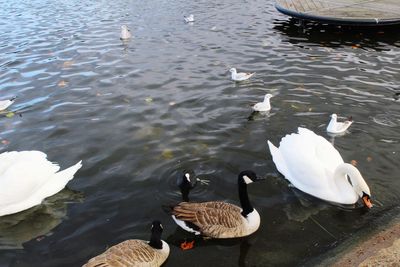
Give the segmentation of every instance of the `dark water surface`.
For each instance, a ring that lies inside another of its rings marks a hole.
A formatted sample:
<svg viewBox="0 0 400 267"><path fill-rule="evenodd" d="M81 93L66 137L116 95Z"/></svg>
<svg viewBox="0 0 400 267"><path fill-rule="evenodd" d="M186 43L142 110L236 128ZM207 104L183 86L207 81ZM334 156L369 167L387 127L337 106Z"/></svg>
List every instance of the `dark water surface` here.
<svg viewBox="0 0 400 267"><path fill-rule="evenodd" d="M303 29L275 10L272 1L187 1L181 0L115 1L10 1L0 0L0 99L18 95L18 99L11 109L23 115L9 118L2 115L0 125L0 151L34 149L46 152L50 159L66 167L82 159L83 167L62 192L46 200L44 204L21 213L0 218L0 266L79 266L108 247L128 238L148 239L150 222L157 217L164 223L163 237L171 243L171 254L165 266L289 266L300 265L341 242L399 202L400 184L398 169L399 156L400 102L393 99L394 91L399 90L400 32L397 28L358 30L308 26ZM295 131L300 124L333 141L346 162L355 160L369 185L376 205L369 213L359 209L348 210L336 207L294 191L277 172L267 149L267 140L277 143L284 134ZM161 205L180 201L180 195L176 187L176 178L184 168L193 169L199 177L210 180L210 186L200 185L191 194L191 200L224 200L238 204L236 177L240 170L252 169L268 180L249 187L250 198L262 217L261 227L256 234L244 239L221 241L199 241L195 250L181 251L176 244L190 236L177 228L170 217L162 211ZM352 115L355 121L347 135L333 138L324 132L330 115L335 112L342 116ZM251 116L250 103L261 100L265 93L271 93L273 109L268 116ZM237 84L229 80L229 67L258 72L251 81ZM119 39L119 26L127 23L135 38L123 44ZM196 23L190 25L183 23L183 15L195 14Z"/></svg>

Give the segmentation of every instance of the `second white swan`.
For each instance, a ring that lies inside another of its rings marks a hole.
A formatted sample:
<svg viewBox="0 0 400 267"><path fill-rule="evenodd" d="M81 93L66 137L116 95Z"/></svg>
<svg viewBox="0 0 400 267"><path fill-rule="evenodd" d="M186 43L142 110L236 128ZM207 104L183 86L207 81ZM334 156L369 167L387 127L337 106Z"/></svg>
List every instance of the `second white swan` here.
<svg viewBox="0 0 400 267"><path fill-rule="evenodd" d="M299 127L298 132L283 137L278 148L268 141L269 148L274 162L279 172L283 174L295 187L304 192L327 201L343 204L355 204L361 197L365 206L371 209L370 189L357 168L350 164L344 162L340 154L327 140L308 129Z"/></svg>

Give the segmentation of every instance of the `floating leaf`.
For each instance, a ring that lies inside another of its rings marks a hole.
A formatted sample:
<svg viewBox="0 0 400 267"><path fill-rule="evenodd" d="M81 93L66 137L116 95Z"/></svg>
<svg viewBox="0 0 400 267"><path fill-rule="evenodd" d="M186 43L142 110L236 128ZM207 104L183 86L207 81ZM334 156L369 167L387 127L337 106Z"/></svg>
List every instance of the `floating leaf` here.
<svg viewBox="0 0 400 267"><path fill-rule="evenodd" d="M16 114L13 112L8 112L6 115L7 118L11 118Z"/></svg>
<svg viewBox="0 0 400 267"><path fill-rule="evenodd" d="M291 104L291 107L295 109L299 109L299 107L293 104Z"/></svg>
<svg viewBox="0 0 400 267"><path fill-rule="evenodd" d="M1 143L4 145L7 145L11 142L5 139L4 139L0 141L2 142Z"/></svg>
<svg viewBox="0 0 400 267"><path fill-rule="evenodd" d="M358 44L354 44L356 45L352 45L351 48L354 49L360 48L360 45Z"/></svg>
<svg viewBox="0 0 400 267"><path fill-rule="evenodd" d="M146 97L145 100L146 103L150 103L154 101L153 100L151 97Z"/></svg>
<svg viewBox="0 0 400 267"><path fill-rule="evenodd" d="M67 68L73 65L74 62L72 61L65 61L63 64L63 68Z"/></svg>
<svg viewBox="0 0 400 267"><path fill-rule="evenodd" d="M162 157L165 159L172 159L174 155L173 154L172 150L168 149L165 149L162 153Z"/></svg>
<svg viewBox="0 0 400 267"><path fill-rule="evenodd" d="M351 160L350 163L351 164L354 166L358 166L357 165L358 162L355 160Z"/></svg>
<svg viewBox="0 0 400 267"><path fill-rule="evenodd" d="M367 162L371 162L372 160L372 158L373 157L369 156L366 158Z"/></svg>
<svg viewBox="0 0 400 267"><path fill-rule="evenodd" d="M68 82L67 82L63 80L61 80L58 84L59 87L64 87L68 85Z"/></svg>

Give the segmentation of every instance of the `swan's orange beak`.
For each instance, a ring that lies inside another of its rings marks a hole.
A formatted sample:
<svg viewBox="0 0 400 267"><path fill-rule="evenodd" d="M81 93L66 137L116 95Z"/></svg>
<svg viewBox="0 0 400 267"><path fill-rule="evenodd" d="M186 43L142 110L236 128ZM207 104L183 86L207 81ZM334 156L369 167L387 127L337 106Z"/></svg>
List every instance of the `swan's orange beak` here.
<svg viewBox="0 0 400 267"><path fill-rule="evenodd" d="M368 208L372 208L373 206L371 202L370 197L368 195L364 195L362 198L364 205Z"/></svg>

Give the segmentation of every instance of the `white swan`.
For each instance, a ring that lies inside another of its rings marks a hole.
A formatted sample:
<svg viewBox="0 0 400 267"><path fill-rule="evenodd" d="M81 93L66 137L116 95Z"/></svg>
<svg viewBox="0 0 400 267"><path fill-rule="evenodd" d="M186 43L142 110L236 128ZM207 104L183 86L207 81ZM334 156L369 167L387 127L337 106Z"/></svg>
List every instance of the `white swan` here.
<svg viewBox="0 0 400 267"><path fill-rule="evenodd" d="M14 97L8 100L1 100L0 103L0 111L2 111L6 109L11 105L13 104L16 98L17 97Z"/></svg>
<svg viewBox="0 0 400 267"><path fill-rule="evenodd" d="M122 40L126 40L131 38L132 36L132 35L128 27L126 26L128 25L122 25L121 28L120 39Z"/></svg>
<svg viewBox="0 0 400 267"><path fill-rule="evenodd" d="M237 73L237 72L236 68L232 68L229 70L231 73L231 79L235 81L243 81L248 79L252 77L255 73Z"/></svg>
<svg viewBox="0 0 400 267"><path fill-rule="evenodd" d="M264 98L263 102L256 103L253 107L253 109L254 111L263 112L269 111L271 109L270 100L273 96L270 94L266 94Z"/></svg>
<svg viewBox="0 0 400 267"><path fill-rule="evenodd" d="M353 122L352 118L350 117L347 121L341 122L337 122L337 116L336 114L332 114L331 117L331 119L327 127L327 132L330 133L336 134L345 132L351 125Z"/></svg>
<svg viewBox="0 0 400 267"><path fill-rule="evenodd" d="M327 140L308 129L299 127L298 134L294 133L283 137L278 148L268 141L269 148L274 162L279 172L283 174L295 187L302 191L318 198L332 202L344 204L355 204L361 196L364 203L368 208L372 207L370 199L370 190L357 168L350 164L344 162L340 154Z"/></svg>
<svg viewBox="0 0 400 267"><path fill-rule="evenodd" d="M42 200L62 190L66 185L68 181L72 179L74 175L81 166L81 161L74 165L62 171L58 172L60 168L57 164L51 162L46 159L47 155L39 151L24 151L18 152L14 151L12 152L5 152L0 154L0 216L16 213L40 204Z"/></svg>
<svg viewBox="0 0 400 267"><path fill-rule="evenodd" d="M190 15L186 17L185 15L184 18L184 19L186 23L194 22L194 16L195 15L191 14Z"/></svg>

